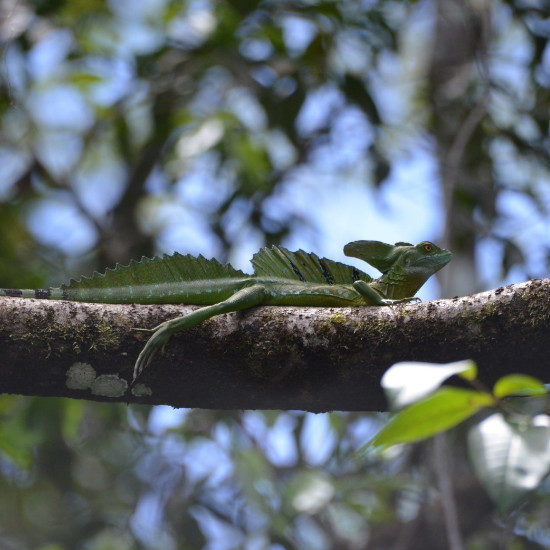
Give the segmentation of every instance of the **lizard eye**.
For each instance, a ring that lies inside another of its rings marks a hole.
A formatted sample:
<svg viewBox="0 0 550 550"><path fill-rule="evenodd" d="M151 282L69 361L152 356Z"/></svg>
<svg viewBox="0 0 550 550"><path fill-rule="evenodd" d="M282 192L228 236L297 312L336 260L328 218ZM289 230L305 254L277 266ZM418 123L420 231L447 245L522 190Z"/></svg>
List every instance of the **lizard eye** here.
<svg viewBox="0 0 550 550"><path fill-rule="evenodd" d="M424 247L425 251L430 252L434 249L433 248L431 244L428 244L424 245Z"/></svg>

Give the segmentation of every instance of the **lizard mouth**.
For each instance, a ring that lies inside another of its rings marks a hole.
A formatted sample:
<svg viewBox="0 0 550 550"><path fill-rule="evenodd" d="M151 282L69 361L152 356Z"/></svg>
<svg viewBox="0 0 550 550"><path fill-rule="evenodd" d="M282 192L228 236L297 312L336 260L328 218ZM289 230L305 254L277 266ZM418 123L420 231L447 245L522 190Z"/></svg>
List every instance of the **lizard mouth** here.
<svg viewBox="0 0 550 550"><path fill-rule="evenodd" d="M444 254L442 254L442 259L446 261L444 262L447 263L452 259L452 252L451 252L448 250L444 250Z"/></svg>
<svg viewBox="0 0 550 550"><path fill-rule="evenodd" d="M449 263L452 258L452 254L449 250L445 250L436 256L425 256L418 259L416 263L422 265L426 264L428 265L432 264L436 264L442 267Z"/></svg>
<svg viewBox="0 0 550 550"><path fill-rule="evenodd" d="M450 262L452 258L452 254L449 250L445 250L443 254L440 255L438 263L440 266L440 268L445 266L446 264Z"/></svg>

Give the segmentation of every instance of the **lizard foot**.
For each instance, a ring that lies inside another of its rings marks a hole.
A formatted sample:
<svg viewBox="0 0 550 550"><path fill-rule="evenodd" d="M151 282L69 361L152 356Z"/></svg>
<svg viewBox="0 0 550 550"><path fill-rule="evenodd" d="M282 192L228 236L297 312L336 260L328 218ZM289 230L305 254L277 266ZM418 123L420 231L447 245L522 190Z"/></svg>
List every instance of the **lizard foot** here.
<svg viewBox="0 0 550 550"><path fill-rule="evenodd" d="M134 370L132 385L134 385L141 373L150 365L157 354L164 352L164 349L172 334L172 331L164 327L154 330L145 329L154 333L148 341L139 355L135 365Z"/></svg>

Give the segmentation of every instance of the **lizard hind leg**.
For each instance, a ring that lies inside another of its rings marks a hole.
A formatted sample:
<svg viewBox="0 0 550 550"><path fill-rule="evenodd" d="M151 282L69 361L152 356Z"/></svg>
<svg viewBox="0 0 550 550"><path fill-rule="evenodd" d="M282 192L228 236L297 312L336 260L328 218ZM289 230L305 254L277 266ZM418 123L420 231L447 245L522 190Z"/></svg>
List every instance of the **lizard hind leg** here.
<svg viewBox="0 0 550 550"><path fill-rule="evenodd" d="M199 309L185 316L175 318L160 324L152 330L153 334L139 355L135 365L132 386L145 368L150 365L156 355L163 350L172 335L183 330L190 328L205 320L217 315L249 308L260 305L264 302L267 294L266 288L262 285L257 284L239 290L229 298L222 302Z"/></svg>

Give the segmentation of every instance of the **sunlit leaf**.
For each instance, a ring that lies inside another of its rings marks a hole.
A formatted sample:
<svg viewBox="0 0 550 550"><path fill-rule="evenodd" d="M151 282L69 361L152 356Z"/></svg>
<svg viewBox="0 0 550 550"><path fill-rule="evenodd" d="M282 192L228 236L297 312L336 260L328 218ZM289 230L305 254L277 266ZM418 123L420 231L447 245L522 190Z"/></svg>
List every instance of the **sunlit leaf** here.
<svg viewBox="0 0 550 550"><path fill-rule="evenodd" d="M468 436L468 448L471 462L480 481L501 513L511 510L516 503L529 492L536 488L540 482L550 472L550 417L546 415L539 415L523 423L514 423L507 421L501 413L495 413L471 429Z"/></svg>
<svg viewBox="0 0 550 550"><path fill-rule="evenodd" d="M477 368L474 362L470 360L465 360L446 364L438 364L418 362L406 362L396 363L386 371L382 378L381 383L391 407L395 409L401 408L424 397L439 387L445 380L454 375L458 375L468 380L476 379Z"/></svg>
<svg viewBox="0 0 550 550"><path fill-rule="evenodd" d="M423 400L416 402L397 413L359 453L370 447L384 449L397 444L407 443L424 439L455 426L478 411L483 407L493 405L493 399L489 394L472 390L449 387L445 387L438 390Z"/></svg>
<svg viewBox="0 0 550 550"><path fill-rule="evenodd" d="M511 395L544 395L547 391L545 386L542 382L535 378L527 375L516 374L501 377L494 385L493 390L495 397L502 398Z"/></svg>
<svg viewBox="0 0 550 550"><path fill-rule="evenodd" d="M295 511L311 514L315 514L325 506L333 497L335 493L335 488L329 477L323 471L313 470L299 471L292 479L288 485L284 495L287 502Z"/></svg>

